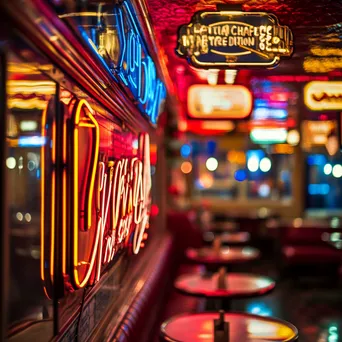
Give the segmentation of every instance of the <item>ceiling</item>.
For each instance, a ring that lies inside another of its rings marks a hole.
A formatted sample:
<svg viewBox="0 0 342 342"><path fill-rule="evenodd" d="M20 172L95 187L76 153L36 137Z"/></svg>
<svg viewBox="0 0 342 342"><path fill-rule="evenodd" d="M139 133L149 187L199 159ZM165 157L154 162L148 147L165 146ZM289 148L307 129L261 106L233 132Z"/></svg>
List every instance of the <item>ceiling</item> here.
<svg viewBox="0 0 342 342"><path fill-rule="evenodd" d="M288 25L294 34L294 53L290 60L282 60L277 68L269 70L265 69L255 70L242 70L238 72L235 83L248 84L251 76L255 75L262 76L282 74L298 75L321 72L329 73L333 76L342 76L342 0L229 0L146 0L148 9L157 40L157 44L164 58L178 98L183 104L189 85L208 82L200 79L198 70L189 66L185 60L176 55L175 50L177 43L177 34L179 26L189 23L194 13L200 10L216 10L216 5L225 4L242 5L242 9L246 11L262 11L274 13L278 17L280 25ZM219 83L224 83L222 74L219 75ZM186 111L183 105L182 110Z"/></svg>

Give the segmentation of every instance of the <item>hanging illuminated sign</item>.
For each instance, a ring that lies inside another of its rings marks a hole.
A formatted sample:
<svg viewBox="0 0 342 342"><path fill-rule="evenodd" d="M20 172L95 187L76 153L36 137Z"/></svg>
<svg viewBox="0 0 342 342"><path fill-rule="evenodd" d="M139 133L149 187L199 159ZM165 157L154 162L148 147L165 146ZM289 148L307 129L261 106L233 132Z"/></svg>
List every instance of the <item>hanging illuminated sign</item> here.
<svg viewBox="0 0 342 342"><path fill-rule="evenodd" d="M302 142L302 147L305 149L309 149L314 146L322 146L326 145L328 138L329 134L336 129L336 122L331 120L327 121L315 121L305 120L302 124L302 133L303 137Z"/></svg>
<svg viewBox="0 0 342 342"><path fill-rule="evenodd" d="M314 81L307 84L304 88L304 102L307 107L311 110L315 111L330 110L342 110L342 81Z"/></svg>
<svg viewBox="0 0 342 342"><path fill-rule="evenodd" d="M201 119L239 119L246 118L250 113L252 109L252 96L250 91L246 87L239 85L218 85L214 86L208 85L192 85L188 91L188 113L192 118Z"/></svg>
<svg viewBox="0 0 342 342"><path fill-rule="evenodd" d="M277 17L273 14L254 12L230 11L220 11L212 12L202 11L195 14L190 24L181 26L178 35L178 46L176 51L179 56L187 58L189 62L194 66L200 68L235 67L262 66L270 68L275 66L280 62L280 57L285 56L290 57L293 51L293 37L292 33L288 27L279 25Z"/></svg>
<svg viewBox="0 0 342 342"><path fill-rule="evenodd" d="M93 109L85 99L79 101L74 99L68 104L71 116L64 125L62 156L64 166L61 179L62 205L61 203L62 241L61 248L63 277L68 280L69 285L76 289L95 284L119 252L124 249L134 254L138 254L142 244L147 237L145 231L149 226L151 199L150 139L147 133L140 133L136 150L130 157L125 155L119 158L110 157L104 148L100 148L101 142L113 135L114 131L108 132L99 122ZM54 280L55 218L56 173L54 167L51 175L46 174L44 164L47 154L55 164L56 150L54 144L50 153L50 147L46 145L42 147L42 201L41 246L42 250L41 267L41 275L47 296ZM55 142L55 128L52 124L52 141ZM42 131L43 136L47 136L46 127ZM50 241L46 240L47 232L51 235ZM46 119L43 114L43 126Z"/></svg>

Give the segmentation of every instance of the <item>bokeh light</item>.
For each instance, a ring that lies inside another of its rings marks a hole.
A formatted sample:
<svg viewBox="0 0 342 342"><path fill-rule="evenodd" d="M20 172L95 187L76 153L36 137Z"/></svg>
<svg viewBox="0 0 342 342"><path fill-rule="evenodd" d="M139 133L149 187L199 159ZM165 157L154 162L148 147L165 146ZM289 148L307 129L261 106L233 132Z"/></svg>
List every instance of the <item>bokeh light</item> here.
<svg viewBox="0 0 342 342"><path fill-rule="evenodd" d="M266 157L264 157L260 162L259 166L261 171L263 172L267 172L270 171L272 164L270 159Z"/></svg>
<svg viewBox="0 0 342 342"><path fill-rule="evenodd" d="M14 169L16 166L16 159L13 157L8 157L6 160L6 166L10 169Z"/></svg>
<svg viewBox="0 0 342 342"><path fill-rule="evenodd" d="M332 173L332 169L333 169L331 164L327 163L328 164L325 164L323 171L325 175L330 175Z"/></svg>
<svg viewBox="0 0 342 342"><path fill-rule="evenodd" d="M189 174L192 170L192 166L191 162L187 161L184 161L181 165L181 171L185 174Z"/></svg>
<svg viewBox="0 0 342 342"><path fill-rule="evenodd" d="M211 157L209 158L208 158L206 162L206 166L209 171L214 171L216 170L218 166L218 162L216 158L212 157Z"/></svg>
<svg viewBox="0 0 342 342"><path fill-rule="evenodd" d="M335 178L339 178L342 177L342 165L338 164L334 165L334 166L332 170L332 173Z"/></svg>
<svg viewBox="0 0 342 342"><path fill-rule="evenodd" d="M183 145L182 145L180 149L180 153L183 158L188 158L191 154L191 150L192 150L190 145L186 144L185 144Z"/></svg>
<svg viewBox="0 0 342 342"><path fill-rule="evenodd" d="M237 170L234 174L234 179L240 182L241 182L247 179L247 174L245 170L241 169Z"/></svg>
<svg viewBox="0 0 342 342"><path fill-rule="evenodd" d="M256 172L258 170L259 166L259 159L255 156L253 156L249 158L247 163L247 167L250 172Z"/></svg>

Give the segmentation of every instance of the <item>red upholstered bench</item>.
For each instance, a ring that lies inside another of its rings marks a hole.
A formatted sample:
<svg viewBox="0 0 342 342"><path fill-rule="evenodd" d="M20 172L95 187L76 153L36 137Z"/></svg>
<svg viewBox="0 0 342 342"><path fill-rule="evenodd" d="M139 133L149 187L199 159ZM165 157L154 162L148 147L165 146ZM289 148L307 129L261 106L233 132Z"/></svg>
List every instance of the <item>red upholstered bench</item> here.
<svg viewBox="0 0 342 342"><path fill-rule="evenodd" d="M287 227L285 228L281 228L281 252L282 264L285 268L290 269L299 266L305 267L314 266L312 267L323 265L326 270L332 270L337 273L342 261L342 254L340 250L335 249L322 240L323 233L341 232L341 229L336 229L316 227L297 228ZM311 270L308 267L307 270Z"/></svg>

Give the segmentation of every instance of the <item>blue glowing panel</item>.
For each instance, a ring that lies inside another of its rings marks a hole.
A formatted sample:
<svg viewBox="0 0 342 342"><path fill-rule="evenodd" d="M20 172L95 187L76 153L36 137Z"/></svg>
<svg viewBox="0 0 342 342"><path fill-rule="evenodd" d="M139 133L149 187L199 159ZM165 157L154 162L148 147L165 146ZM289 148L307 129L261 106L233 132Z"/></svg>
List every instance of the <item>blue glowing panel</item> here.
<svg viewBox="0 0 342 342"><path fill-rule="evenodd" d="M37 136L23 136L18 138L18 146L23 147L39 147L45 145L46 141L46 139L45 137Z"/></svg>
<svg viewBox="0 0 342 342"><path fill-rule="evenodd" d="M307 161L308 165L324 165L326 163L326 159L325 155L315 154L311 154L313 155L308 156Z"/></svg>
<svg viewBox="0 0 342 342"><path fill-rule="evenodd" d="M328 184L309 184L308 189L309 196L310 195L328 195L330 191L330 185Z"/></svg>

